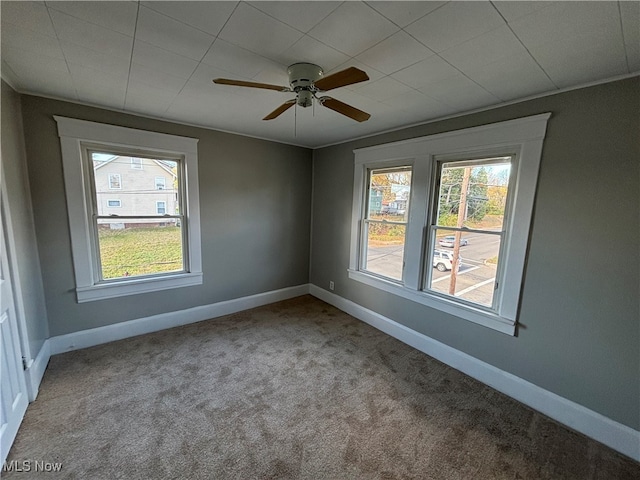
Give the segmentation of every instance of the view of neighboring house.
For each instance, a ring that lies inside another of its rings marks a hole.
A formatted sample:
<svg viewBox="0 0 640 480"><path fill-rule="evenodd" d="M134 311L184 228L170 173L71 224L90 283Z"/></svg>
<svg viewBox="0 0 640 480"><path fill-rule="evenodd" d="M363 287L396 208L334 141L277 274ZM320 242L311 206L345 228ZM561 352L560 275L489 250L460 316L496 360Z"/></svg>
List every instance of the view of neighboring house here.
<svg viewBox="0 0 640 480"><path fill-rule="evenodd" d="M410 192L410 185L391 184L391 191L392 199L387 202L383 202L382 207L382 214L404 215L406 211Z"/></svg>
<svg viewBox="0 0 640 480"><path fill-rule="evenodd" d="M166 160L97 154L93 153L93 157L97 207L98 216L138 216L175 215L178 209L178 199L176 162ZM108 224L111 229L118 229L141 224L159 224L174 223L176 219L160 222L154 218L138 218L113 221L102 219L98 223Z"/></svg>
<svg viewBox="0 0 640 480"><path fill-rule="evenodd" d="M369 209L370 214L380 214L382 209L383 193L383 188L376 186L372 186L370 190Z"/></svg>

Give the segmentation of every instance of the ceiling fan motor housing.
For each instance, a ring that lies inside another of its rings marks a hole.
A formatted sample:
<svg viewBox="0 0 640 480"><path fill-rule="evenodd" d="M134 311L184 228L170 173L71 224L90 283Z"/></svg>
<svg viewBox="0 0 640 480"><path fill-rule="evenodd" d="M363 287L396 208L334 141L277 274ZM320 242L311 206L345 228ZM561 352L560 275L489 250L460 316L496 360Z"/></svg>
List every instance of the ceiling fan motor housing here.
<svg viewBox="0 0 640 480"><path fill-rule="evenodd" d="M303 107L307 107L312 105L313 96L312 92L314 83L323 77L323 69L317 65L308 63L297 63L288 67L289 82L292 89L298 94L297 99L297 104Z"/></svg>
<svg viewBox="0 0 640 480"><path fill-rule="evenodd" d="M323 74L322 68L317 65L308 63L297 63L288 67L289 82L294 91L301 88L307 87L311 87L312 84L322 78Z"/></svg>

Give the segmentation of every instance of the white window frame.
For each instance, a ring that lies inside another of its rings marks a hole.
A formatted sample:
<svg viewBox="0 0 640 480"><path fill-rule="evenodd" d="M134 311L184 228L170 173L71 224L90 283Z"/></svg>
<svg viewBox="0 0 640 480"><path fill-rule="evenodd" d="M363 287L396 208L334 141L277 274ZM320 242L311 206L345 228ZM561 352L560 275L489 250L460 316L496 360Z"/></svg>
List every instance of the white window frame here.
<svg viewBox="0 0 640 480"><path fill-rule="evenodd" d="M165 201L156 201L156 214L159 215L166 215L167 213L167 202ZM159 205L162 204L163 204L163 208L164 212L162 213L159 212Z"/></svg>
<svg viewBox="0 0 640 480"><path fill-rule="evenodd" d="M78 303L202 284L201 239L198 176L197 139L164 134L98 123L58 116L54 116L57 123L61 145L69 224ZM84 160L83 151L88 143L92 147L103 146L107 151L112 148L134 152L156 153L160 156L179 157L183 159L185 176L186 200L181 207L188 226L183 246L186 250L185 265L186 271L136 278L126 278L99 282L97 252L91 224L92 202L90 183L91 163Z"/></svg>
<svg viewBox="0 0 640 480"><path fill-rule="evenodd" d="M155 189L158 190L165 190L166 188L166 177L160 176L156 176L155 179ZM159 184L158 180L162 180L161 181ZM161 185L161 188L158 188L159 185Z"/></svg>
<svg viewBox="0 0 640 480"><path fill-rule="evenodd" d="M349 273L348 278L509 335L515 334L533 207L544 138L550 112L519 119L354 150L355 157ZM431 267L432 259L428 257L430 215L434 212L432 207L436 161L443 158L475 158L513 155L510 209L504 228L505 244L500 262L503 276L494 311L474 306L451 297L435 294L425 289L425 270ZM400 283L361 271L362 241L361 234L366 205L366 184L368 170L374 168L388 168L401 165L412 165L412 184L407 232L405 242L405 266Z"/></svg>
<svg viewBox="0 0 640 480"><path fill-rule="evenodd" d="M142 158L136 157L131 157L130 159L130 163L131 169L142 170L143 168L143 162Z"/></svg>
<svg viewBox="0 0 640 480"><path fill-rule="evenodd" d="M107 180L108 182L108 186L110 190L121 190L122 188L122 178L120 174L118 173L109 173L108 176ZM113 188L111 178L113 177L117 177L118 179L118 187L114 187Z"/></svg>
<svg viewBox="0 0 640 480"><path fill-rule="evenodd" d="M391 282L402 283L400 280L377 273L367 269L367 258L368 240L366 236L368 232L367 223L384 223L380 221L367 218L368 203L371 196L367 191L371 181L370 174L370 170L382 170L407 169L411 172L413 181L413 163L399 163L383 169L375 167L367 168L366 174L365 196L363 208L364 208L361 226L360 239L361 237L360 251L365 253L359 258L358 269L361 271L373 276L379 277ZM407 215L406 220L390 222L388 223L404 224L405 228L405 234L404 253L403 264L406 257L407 245L406 243L409 224ZM408 200L409 210L411 207L411 202ZM410 183L410 190L413 183Z"/></svg>
<svg viewBox="0 0 640 480"><path fill-rule="evenodd" d="M121 208L121 200L117 199L107 199L107 208ZM108 204L111 202L117 202L117 205L112 205Z"/></svg>

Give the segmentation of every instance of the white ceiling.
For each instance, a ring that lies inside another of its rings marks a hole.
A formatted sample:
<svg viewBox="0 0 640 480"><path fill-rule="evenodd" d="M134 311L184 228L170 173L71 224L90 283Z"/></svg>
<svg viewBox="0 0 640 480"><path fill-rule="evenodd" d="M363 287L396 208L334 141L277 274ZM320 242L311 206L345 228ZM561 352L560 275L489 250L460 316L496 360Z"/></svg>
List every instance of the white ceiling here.
<svg viewBox="0 0 640 480"><path fill-rule="evenodd" d="M50 96L108 108L312 147L320 146L446 116L640 71L640 2L451 1L295 2L168 1L32 2L1 2L2 77L20 92ZM273 121L260 120L293 94L212 84L212 78L223 77L287 85L286 66L298 62L317 63L329 74L353 65L366 71L371 81L331 91L331 96L372 114L371 120L360 124L323 107L291 109Z"/></svg>

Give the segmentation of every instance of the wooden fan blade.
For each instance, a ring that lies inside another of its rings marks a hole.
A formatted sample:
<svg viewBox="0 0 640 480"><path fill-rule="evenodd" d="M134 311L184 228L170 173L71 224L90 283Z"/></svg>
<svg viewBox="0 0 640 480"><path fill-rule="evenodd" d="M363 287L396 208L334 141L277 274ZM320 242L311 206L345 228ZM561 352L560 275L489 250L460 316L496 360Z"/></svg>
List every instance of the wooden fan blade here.
<svg viewBox="0 0 640 480"><path fill-rule="evenodd" d="M355 67L350 67L346 69L327 76L315 82L314 84L316 88L322 91L326 91L340 87L362 82L369 80L368 75L363 71Z"/></svg>
<svg viewBox="0 0 640 480"><path fill-rule="evenodd" d="M265 120L270 120L276 118L287 110L294 105L295 105L296 101L295 99L286 102L280 106L268 115L262 119Z"/></svg>
<svg viewBox="0 0 640 480"><path fill-rule="evenodd" d="M326 107L346 116L355 120L359 122L363 122L369 119L371 115L367 113L340 101L330 97L324 97L320 99L322 104Z"/></svg>
<svg viewBox="0 0 640 480"><path fill-rule="evenodd" d="M266 89L284 92L291 92L292 90L288 87L270 84L252 82L237 80L221 78L212 79L214 83L219 84L237 86L247 87L254 88Z"/></svg>

